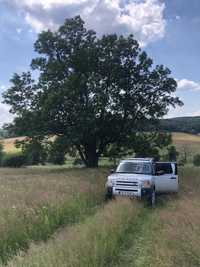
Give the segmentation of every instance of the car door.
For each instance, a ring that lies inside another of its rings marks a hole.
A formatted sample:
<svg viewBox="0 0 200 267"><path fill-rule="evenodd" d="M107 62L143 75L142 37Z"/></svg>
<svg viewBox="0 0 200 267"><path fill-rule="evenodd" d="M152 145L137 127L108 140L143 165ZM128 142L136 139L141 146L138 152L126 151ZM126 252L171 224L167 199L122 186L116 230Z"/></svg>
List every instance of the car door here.
<svg viewBox="0 0 200 267"><path fill-rule="evenodd" d="M156 162L155 167L155 184L156 192L177 192L178 190L178 182L177 167L176 163L164 162Z"/></svg>

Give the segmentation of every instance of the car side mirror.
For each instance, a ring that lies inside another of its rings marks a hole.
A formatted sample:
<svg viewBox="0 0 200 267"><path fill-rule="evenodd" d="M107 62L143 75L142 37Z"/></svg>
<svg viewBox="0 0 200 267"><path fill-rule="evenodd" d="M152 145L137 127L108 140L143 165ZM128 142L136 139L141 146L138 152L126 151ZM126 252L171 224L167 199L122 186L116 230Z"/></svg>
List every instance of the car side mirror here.
<svg viewBox="0 0 200 267"><path fill-rule="evenodd" d="M156 171L156 175L159 176L165 174L164 170L158 170L160 171Z"/></svg>
<svg viewBox="0 0 200 267"><path fill-rule="evenodd" d="M116 171L113 169L112 169L110 170L110 174L112 174Z"/></svg>

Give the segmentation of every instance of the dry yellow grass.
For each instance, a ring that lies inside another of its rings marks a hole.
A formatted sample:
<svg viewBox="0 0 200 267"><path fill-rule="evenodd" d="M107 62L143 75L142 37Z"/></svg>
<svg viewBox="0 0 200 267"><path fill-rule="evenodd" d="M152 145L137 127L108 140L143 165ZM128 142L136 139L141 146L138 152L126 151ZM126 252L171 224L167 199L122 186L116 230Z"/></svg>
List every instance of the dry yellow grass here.
<svg viewBox="0 0 200 267"><path fill-rule="evenodd" d="M19 137L15 138L10 138L2 139L1 142L2 143L4 147L4 151L8 153L16 153L20 151L20 149L18 149L15 147L15 143L18 139L20 141L24 140L24 137Z"/></svg>
<svg viewBox="0 0 200 267"><path fill-rule="evenodd" d="M196 143L200 144L200 136L198 135L189 134L185 133L173 133L172 136L173 142L176 144L181 144L192 143Z"/></svg>
<svg viewBox="0 0 200 267"><path fill-rule="evenodd" d="M198 135L189 134L183 133L173 133L172 136L173 143L176 147L179 153L180 153L180 157L185 157L185 153L187 156L188 162L192 162L194 154L200 154L200 136Z"/></svg>
<svg viewBox="0 0 200 267"><path fill-rule="evenodd" d="M66 201L67 198L71 198L75 194L90 190L96 190L99 185L99 190L103 190L105 176L107 172L105 169L101 169L97 172L93 170L69 169L64 169L42 168L22 168L18 169L0 168L0 211L12 209L14 205L16 210L22 211L22 209L32 207L46 203L52 203L56 204L56 202Z"/></svg>

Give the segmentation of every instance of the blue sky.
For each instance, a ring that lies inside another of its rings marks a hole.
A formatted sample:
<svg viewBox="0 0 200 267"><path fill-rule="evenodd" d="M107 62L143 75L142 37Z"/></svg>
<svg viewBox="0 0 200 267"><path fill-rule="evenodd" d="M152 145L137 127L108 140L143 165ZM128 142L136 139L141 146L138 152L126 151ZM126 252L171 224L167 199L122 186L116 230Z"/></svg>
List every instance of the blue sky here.
<svg viewBox="0 0 200 267"><path fill-rule="evenodd" d="M176 93L184 102L184 107L169 111L168 117L179 116L191 116L200 115L200 81L199 70L200 54L199 50L200 44L200 0L88 0L0 0L0 92L3 92L9 85L9 80L14 72L19 73L28 69L31 60L35 55L33 49L33 44L37 37L38 32L44 29L50 28L54 30L63 22L66 17L70 17L80 14L86 22L87 27L95 29L99 35L106 33L116 32L120 34L125 34L133 33L143 47L153 59L155 64L163 64L171 69L173 77L177 79L178 85L178 89ZM12 116L8 114L9 107L1 103L0 108L0 125L11 120Z"/></svg>

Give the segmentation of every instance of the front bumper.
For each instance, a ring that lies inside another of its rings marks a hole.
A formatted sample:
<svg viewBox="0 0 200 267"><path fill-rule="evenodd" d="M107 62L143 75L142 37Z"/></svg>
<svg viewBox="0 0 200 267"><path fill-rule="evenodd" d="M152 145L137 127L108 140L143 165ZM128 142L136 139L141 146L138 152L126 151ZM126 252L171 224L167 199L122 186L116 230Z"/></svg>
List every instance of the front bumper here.
<svg viewBox="0 0 200 267"><path fill-rule="evenodd" d="M106 190L107 196L111 197L112 196L124 196L140 198L146 197L150 196L152 192L152 188L139 188L141 187L135 188L119 188L114 186L114 187L109 186L109 187L105 188L108 190Z"/></svg>
<svg viewBox="0 0 200 267"><path fill-rule="evenodd" d="M141 196L141 189L139 188L123 188L113 187L113 195L117 196L121 196L136 197L140 198Z"/></svg>

